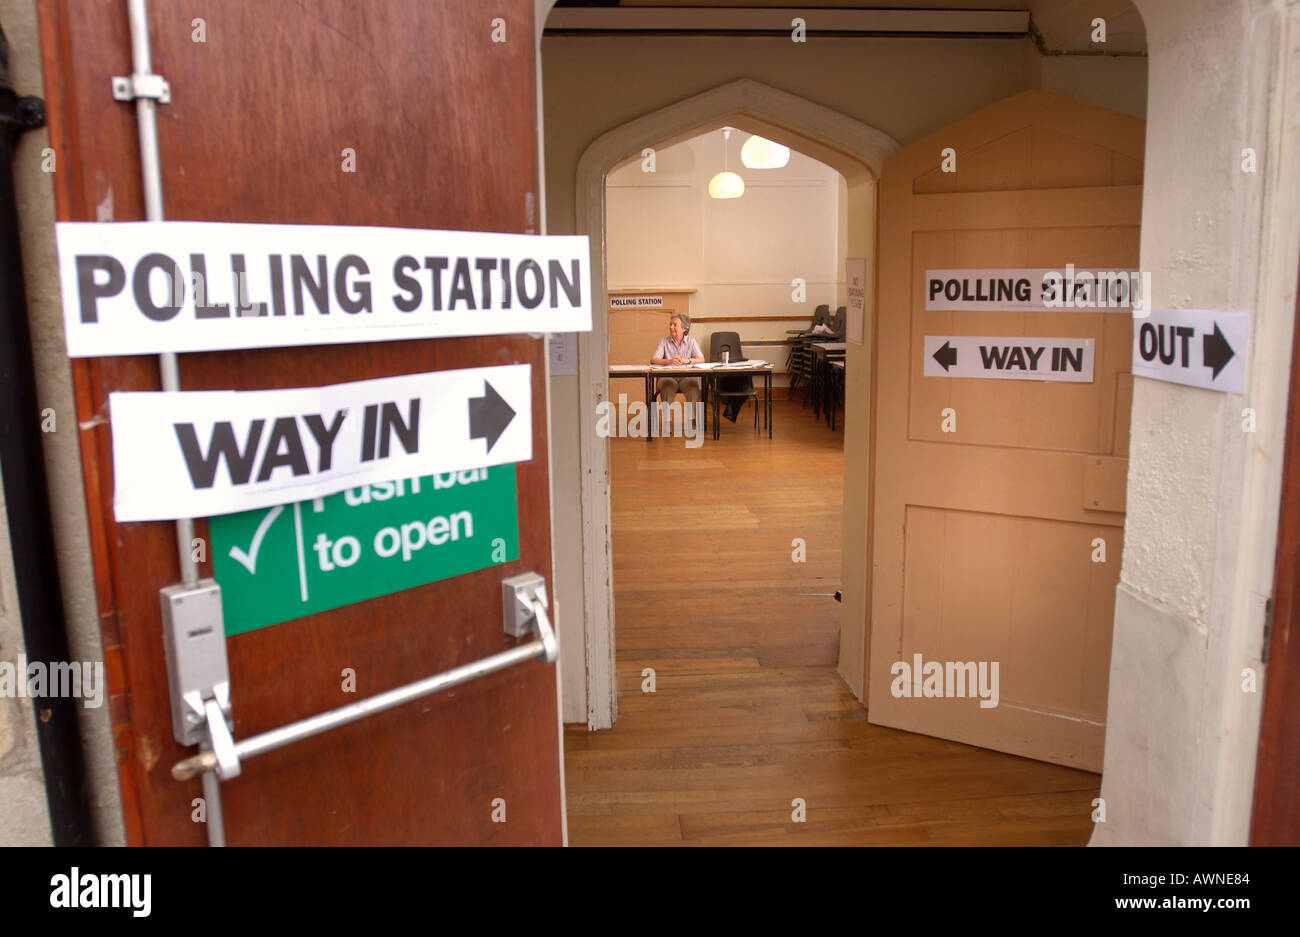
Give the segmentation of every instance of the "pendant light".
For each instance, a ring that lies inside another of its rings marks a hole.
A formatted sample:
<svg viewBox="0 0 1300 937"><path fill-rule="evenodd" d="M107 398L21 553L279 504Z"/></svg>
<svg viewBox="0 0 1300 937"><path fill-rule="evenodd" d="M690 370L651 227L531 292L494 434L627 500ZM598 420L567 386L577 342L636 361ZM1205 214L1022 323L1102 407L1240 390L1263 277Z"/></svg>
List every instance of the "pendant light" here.
<svg viewBox="0 0 1300 937"><path fill-rule="evenodd" d="M742 148L741 155L744 166L751 169L775 169L782 168L787 165L790 155L790 150L786 147L756 135L751 135Z"/></svg>
<svg viewBox="0 0 1300 937"><path fill-rule="evenodd" d="M724 170L713 176L708 185L709 196L716 199L727 199L740 197L744 191L744 183L740 176L726 169L727 143L731 132L731 128L723 128L724 145L723 149L724 161Z"/></svg>

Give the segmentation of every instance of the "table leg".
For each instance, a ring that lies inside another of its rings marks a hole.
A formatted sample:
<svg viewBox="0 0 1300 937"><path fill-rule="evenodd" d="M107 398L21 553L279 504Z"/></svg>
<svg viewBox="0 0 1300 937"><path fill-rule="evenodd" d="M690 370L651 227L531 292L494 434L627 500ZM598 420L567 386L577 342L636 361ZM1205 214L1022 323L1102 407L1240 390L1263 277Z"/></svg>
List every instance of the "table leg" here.
<svg viewBox="0 0 1300 937"><path fill-rule="evenodd" d="M646 443L649 444L654 435L655 416L654 403L654 379L648 372L645 379L645 388L647 415Z"/></svg>
<svg viewBox="0 0 1300 937"><path fill-rule="evenodd" d="M824 365L823 386L822 390L823 394L823 413L827 419L828 423L833 427L833 416L830 409L832 402L834 377L831 365L831 360L828 354L825 360Z"/></svg>
<svg viewBox="0 0 1300 937"><path fill-rule="evenodd" d="M816 350L810 348L809 389L810 402L815 414L817 405L816 382L817 363Z"/></svg>
<svg viewBox="0 0 1300 937"><path fill-rule="evenodd" d="M811 378L811 389L812 405L816 419L820 417L820 354L818 349L813 349L812 369Z"/></svg>
<svg viewBox="0 0 1300 937"><path fill-rule="evenodd" d="M720 394L718 391L718 385L715 384L713 397L714 417L713 436L714 440L720 439L720 408L719 404L720 400Z"/></svg>
<svg viewBox="0 0 1300 937"><path fill-rule="evenodd" d="M772 374L770 370L764 373L765 389L765 420L767 427L769 439L772 439Z"/></svg>
<svg viewBox="0 0 1300 937"><path fill-rule="evenodd" d="M833 376L830 358L828 357L826 361L826 372L823 390L823 416L829 426L833 426L833 417L830 410L832 393Z"/></svg>

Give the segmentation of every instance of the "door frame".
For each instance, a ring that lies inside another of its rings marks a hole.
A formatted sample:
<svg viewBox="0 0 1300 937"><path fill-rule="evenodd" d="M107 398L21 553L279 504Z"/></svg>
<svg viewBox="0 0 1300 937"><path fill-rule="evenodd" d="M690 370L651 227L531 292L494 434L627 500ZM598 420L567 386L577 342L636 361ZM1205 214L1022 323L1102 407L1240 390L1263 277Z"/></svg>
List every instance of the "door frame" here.
<svg viewBox="0 0 1300 937"><path fill-rule="evenodd" d="M1281 498L1275 564L1271 633L1264 636L1263 652L1266 668L1249 843L1256 846L1300 844L1300 807L1294 799L1294 783L1300 775L1300 743L1295 736L1297 689L1300 685L1300 651L1295 642L1300 633L1300 445L1300 330L1296 330L1293 338ZM1296 317L1300 322L1300 295L1296 295Z"/></svg>
<svg viewBox="0 0 1300 937"><path fill-rule="evenodd" d="M587 725L590 731L611 728L617 719L609 465L606 440L596 434L595 421L585 416L608 398L608 345L605 246L606 176L616 165L639 154L646 145L668 146L724 124L766 137L831 166L844 176L849 188L849 257L868 257L873 279L876 262L876 185L882 165L901 145L886 133L829 108L750 79L739 79L650 113L604 133L585 149L578 163L575 193L575 233L591 237L592 330L578 336L579 417ZM843 525L844 542L856 548L845 551L844 590L839 670L860 700L865 696L864 652L867 628L866 574L868 569L868 478L855 478L853 491L847 483L849 465L869 464L870 406L845 408L846 477ZM845 391L855 400L869 401L874 315L874 287L867 290L863 346L849 345L850 385Z"/></svg>

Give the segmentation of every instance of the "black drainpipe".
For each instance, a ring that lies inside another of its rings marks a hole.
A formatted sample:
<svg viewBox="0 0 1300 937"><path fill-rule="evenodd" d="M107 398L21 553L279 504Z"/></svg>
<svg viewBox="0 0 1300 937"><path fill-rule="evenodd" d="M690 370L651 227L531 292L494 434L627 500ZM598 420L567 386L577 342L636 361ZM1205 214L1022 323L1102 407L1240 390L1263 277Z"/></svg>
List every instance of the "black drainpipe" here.
<svg viewBox="0 0 1300 937"><path fill-rule="evenodd" d="M69 662L70 658L50 512L24 282L12 167L12 150L23 131L44 126L44 102L37 96L18 96L8 81L8 41L0 28L0 124L5 136L0 151L0 459L19 610L28 662ZM64 846L93 845L93 838L77 712L80 699L46 697L33 701L54 844ZM17 680L26 680L26 674L15 674Z"/></svg>

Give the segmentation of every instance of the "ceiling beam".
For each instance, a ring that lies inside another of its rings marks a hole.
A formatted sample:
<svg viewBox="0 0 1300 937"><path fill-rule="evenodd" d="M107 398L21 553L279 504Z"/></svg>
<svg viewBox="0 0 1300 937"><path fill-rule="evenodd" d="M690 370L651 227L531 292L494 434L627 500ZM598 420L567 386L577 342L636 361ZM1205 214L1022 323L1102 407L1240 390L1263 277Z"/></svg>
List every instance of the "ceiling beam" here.
<svg viewBox="0 0 1300 937"><path fill-rule="evenodd" d="M687 35L704 34L791 35L795 17L804 21L807 34L937 36L1024 37L1030 32L1028 11L783 8L706 8L650 7L593 8L555 7L546 22L545 35L635 33Z"/></svg>

